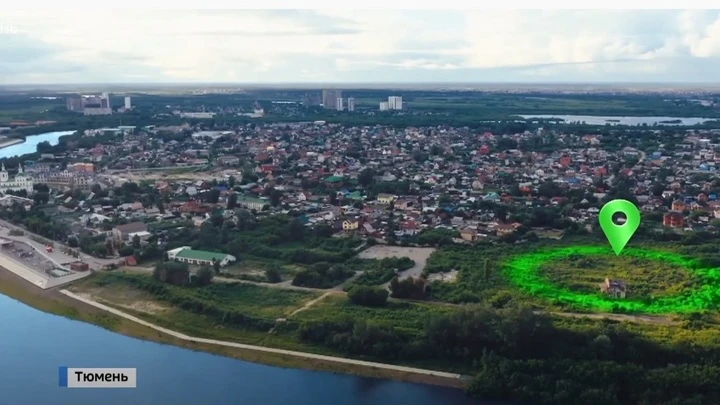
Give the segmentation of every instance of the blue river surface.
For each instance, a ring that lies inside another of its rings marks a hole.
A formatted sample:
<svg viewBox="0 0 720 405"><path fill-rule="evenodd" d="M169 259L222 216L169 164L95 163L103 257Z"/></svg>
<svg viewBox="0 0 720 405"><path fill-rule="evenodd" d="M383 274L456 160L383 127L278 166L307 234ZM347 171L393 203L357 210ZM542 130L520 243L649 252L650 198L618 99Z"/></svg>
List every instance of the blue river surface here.
<svg viewBox="0 0 720 405"><path fill-rule="evenodd" d="M461 390L418 384L315 371L268 366L128 337L93 325L42 312L4 295L0 295L0 385L0 405L83 405L87 404L122 405L188 405L192 404L233 405L366 405L491 405L491 403L470 400ZM58 370L60 366L98 368L112 367L137 368L137 389L76 389L59 387Z"/></svg>
<svg viewBox="0 0 720 405"><path fill-rule="evenodd" d="M36 152L38 144L46 141L50 143L50 145L57 145L61 136L68 135L73 133L76 131L59 131L57 132L50 132L36 135L26 136L25 142L2 148L0 148L0 158L8 158Z"/></svg>

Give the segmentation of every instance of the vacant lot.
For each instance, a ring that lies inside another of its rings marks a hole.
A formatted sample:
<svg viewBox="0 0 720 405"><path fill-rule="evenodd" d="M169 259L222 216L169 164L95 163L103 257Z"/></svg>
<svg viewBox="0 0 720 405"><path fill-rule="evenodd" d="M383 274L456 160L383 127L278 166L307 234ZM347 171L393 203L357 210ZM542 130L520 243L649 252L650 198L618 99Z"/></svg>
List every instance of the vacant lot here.
<svg viewBox="0 0 720 405"><path fill-rule="evenodd" d="M428 257L436 250L433 248L401 247L397 246L383 246L377 245L369 248L360 253L357 257L364 259L380 259L392 257L408 257L414 261L415 265L411 268L400 273L399 279L410 277L419 277L425 267Z"/></svg>

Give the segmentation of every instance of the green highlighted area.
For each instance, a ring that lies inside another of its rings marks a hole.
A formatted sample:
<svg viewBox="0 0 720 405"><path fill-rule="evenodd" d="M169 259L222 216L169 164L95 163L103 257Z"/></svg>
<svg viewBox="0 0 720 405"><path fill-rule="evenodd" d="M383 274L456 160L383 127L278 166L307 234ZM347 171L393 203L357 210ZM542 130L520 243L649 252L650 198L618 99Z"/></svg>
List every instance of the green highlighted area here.
<svg viewBox="0 0 720 405"><path fill-rule="evenodd" d="M616 256L612 250L603 246L573 246L569 247L554 248L514 256L504 264L507 275L512 283L526 293L559 304L568 304L578 309L609 312L625 312L655 314L676 314L698 312L720 307L720 268L703 265L701 261L672 252L643 248L626 248L620 256ZM614 278L625 278L622 283Z"/></svg>

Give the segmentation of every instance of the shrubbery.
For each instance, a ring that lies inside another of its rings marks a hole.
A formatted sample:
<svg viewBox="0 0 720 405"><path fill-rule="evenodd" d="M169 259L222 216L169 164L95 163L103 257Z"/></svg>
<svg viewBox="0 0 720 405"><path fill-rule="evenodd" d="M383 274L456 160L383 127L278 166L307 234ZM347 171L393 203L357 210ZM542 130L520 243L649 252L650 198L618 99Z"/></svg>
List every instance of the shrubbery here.
<svg viewBox="0 0 720 405"><path fill-rule="evenodd" d="M388 293L385 289L367 286L357 285L359 286L353 286L348 292L348 299L353 303L359 305L375 307L387 306Z"/></svg>

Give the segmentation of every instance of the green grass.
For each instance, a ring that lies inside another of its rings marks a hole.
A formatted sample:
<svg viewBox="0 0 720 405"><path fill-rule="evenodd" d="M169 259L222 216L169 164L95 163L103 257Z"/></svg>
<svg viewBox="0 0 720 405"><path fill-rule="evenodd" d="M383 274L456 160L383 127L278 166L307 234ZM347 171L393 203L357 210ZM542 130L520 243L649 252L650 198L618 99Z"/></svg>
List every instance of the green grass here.
<svg viewBox="0 0 720 405"><path fill-rule="evenodd" d="M242 283L214 283L204 287L184 287L162 284L167 288L168 296L185 297L189 299L194 299L211 304L220 311L239 311L246 315L271 320L282 317L300 307L306 302L320 296L315 292L292 290L283 290ZM104 272L83 281L74 287L81 289L85 287L109 287L115 285L133 286L138 282L151 283L151 276L143 274L135 274L115 272ZM160 301L164 301L164 297L156 294L153 296Z"/></svg>
<svg viewBox="0 0 720 405"><path fill-rule="evenodd" d="M294 319L300 321L317 321L325 319L339 319L343 318L360 319L365 319L370 321L387 323L404 330L420 332L426 322L433 314L450 312L454 311L456 307L435 304L398 301L390 300L387 307L380 308L359 306L351 303L343 296L331 296L325 298L308 309L297 314Z"/></svg>
<svg viewBox="0 0 720 405"><path fill-rule="evenodd" d="M601 256L571 256L566 259L544 264L539 269L539 273L555 284L576 291L588 293L598 293L600 284L606 278L623 280L627 285L629 292L628 296L641 299L674 295L680 293L686 289L695 287L698 280L684 268L665 261L646 260L641 258L626 256L603 255Z"/></svg>
<svg viewBox="0 0 720 405"><path fill-rule="evenodd" d="M626 248L622 254L631 263L653 263L642 265L647 266L671 265L676 269L681 267L694 276L699 281L688 284L689 288L674 287L675 294L671 291L658 297L628 297L624 299L616 299L596 293L587 293L574 288L555 284L542 275L539 269L544 266L551 267L569 260L586 259L595 256L610 260L614 255L608 246L592 245L576 245L543 250L510 256L503 264L503 268L511 282L519 289L527 294L549 302L568 305L577 308L602 312L628 312L646 314L684 314L718 309L720 305L720 295L717 290L720 285L720 268L705 265L702 261L667 250L640 248ZM677 280L680 276L652 274L645 274L641 279L642 271L624 270L628 276L632 275L648 290L650 283L646 281L656 275L652 286L658 290L664 288L662 284Z"/></svg>
<svg viewBox="0 0 720 405"><path fill-rule="evenodd" d="M35 118L39 119L42 114L48 111L57 106L57 104L39 104L20 109L0 109L0 119L5 120L19 120L26 119Z"/></svg>

